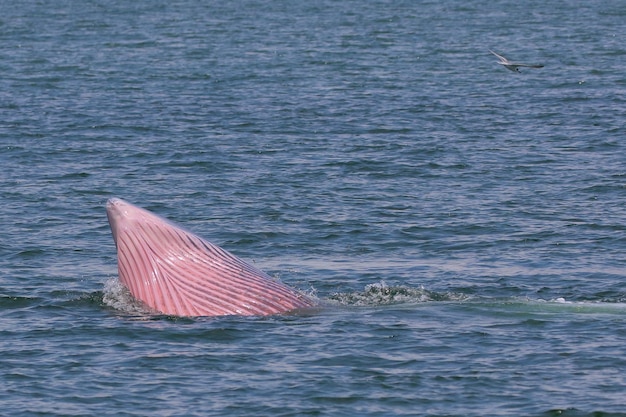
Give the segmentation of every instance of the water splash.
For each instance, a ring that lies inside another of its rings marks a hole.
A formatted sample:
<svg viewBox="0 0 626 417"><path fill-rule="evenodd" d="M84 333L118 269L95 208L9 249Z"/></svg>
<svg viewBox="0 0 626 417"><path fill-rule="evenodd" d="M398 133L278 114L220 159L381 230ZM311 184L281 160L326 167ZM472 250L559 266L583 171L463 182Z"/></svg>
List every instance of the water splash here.
<svg viewBox="0 0 626 417"><path fill-rule="evenodd" d="M335 293L327 298L331 301L336 302L341 305L354 306L373 306L397 304L403 304L422 303L432 301L461 301L470 298L466 295L451 293L439 293L428 290L422 287L396 286L390 286L384 281L365 286L364 291L358 291L347 293Z"/></svg>
<svg viewBox="0 0 626 417"><path fill-rule="evenodd" d="M103 290L102 302L106 305L120 312L133 315L149 315L154 313L150 309L131 295L129 290L119 282L118 278L111 278L105 282Z"/></svg>

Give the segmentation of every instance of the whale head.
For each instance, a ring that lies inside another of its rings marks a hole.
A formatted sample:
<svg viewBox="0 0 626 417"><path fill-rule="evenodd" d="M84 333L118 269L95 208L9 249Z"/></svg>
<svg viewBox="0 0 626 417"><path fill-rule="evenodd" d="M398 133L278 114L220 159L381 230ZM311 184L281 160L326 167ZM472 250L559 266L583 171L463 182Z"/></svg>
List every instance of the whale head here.
<svg viewBox="0 0 626 417"><path fill-rule="evenodd" d="M317 304L313 299L272 278L260 270L218 246L151 212L114 197L108 201L106 207L109 222L117 250L119 279L132 295L153 310L163 314L179 316L274 315L313 307Z"/></svg>

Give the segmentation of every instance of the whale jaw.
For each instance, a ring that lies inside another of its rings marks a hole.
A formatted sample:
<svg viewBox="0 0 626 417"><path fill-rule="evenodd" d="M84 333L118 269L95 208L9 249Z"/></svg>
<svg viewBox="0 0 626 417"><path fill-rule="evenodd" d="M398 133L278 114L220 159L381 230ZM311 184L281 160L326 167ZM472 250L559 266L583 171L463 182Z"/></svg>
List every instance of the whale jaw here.
<svg viewBox="0 0 626 417"><path fill-rule="evenodd" d="M117 250L119 279L135 298L141 301L154 311L164 314L178 316L218 316L229 315L262 316L286 313L317 306L314 300L273 279L263 272L221 248L150 212L114 197L107 202L107 215Z"/></svg>

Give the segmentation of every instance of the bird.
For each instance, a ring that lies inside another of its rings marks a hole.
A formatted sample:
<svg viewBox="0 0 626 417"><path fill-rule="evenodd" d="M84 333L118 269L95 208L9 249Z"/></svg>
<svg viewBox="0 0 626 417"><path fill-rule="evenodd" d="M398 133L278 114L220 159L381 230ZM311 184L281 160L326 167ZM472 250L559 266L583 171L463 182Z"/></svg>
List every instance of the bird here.
<svg viewBox="0 0 626 417"><path fill-rule="evenodd" d="M526 64L513 62L491 50L489 50L491 53L500 59L498 63L502 65L506 68L512 71L516 72L520 72L519 67L540 68L544 67L544 65L536 64Z"/></svg>

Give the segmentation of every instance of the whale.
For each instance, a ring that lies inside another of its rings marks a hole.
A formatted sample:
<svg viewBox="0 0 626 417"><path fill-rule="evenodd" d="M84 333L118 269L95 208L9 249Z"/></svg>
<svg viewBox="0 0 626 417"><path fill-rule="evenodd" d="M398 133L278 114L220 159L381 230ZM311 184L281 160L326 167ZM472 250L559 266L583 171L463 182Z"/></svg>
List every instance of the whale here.
<svg viewBox="0 0 626 417"><path fill-rule="evenodd" d="M173 222L118 198L110 198L106 204L106 211L117 253L118 278L122 285L127 288L132 296L154 312L166 315L186 317L215 316L266 316L300 312L316 308L319 304L314 298L288 286L222 248L194 234Z"/></svg>

